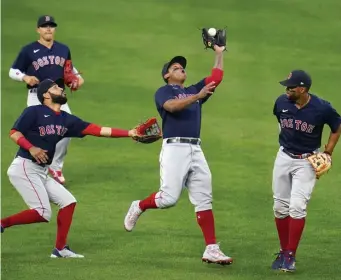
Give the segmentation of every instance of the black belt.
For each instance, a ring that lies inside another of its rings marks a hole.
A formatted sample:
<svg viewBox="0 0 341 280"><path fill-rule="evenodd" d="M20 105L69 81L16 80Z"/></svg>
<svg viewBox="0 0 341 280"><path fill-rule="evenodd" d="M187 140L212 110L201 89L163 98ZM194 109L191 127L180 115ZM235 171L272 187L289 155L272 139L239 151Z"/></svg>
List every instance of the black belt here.
<svg viewBox="0 0 341 280"><path fill-rule="evenodd" d="M166 141L166 143L185 143L195 145L199 145L201 144L201 140L197 138L187 138L175 137L173 138L168 138Z"/></svg>
<svg viewBox="0 0 341 280"><path fill-rule="evenodd" d="M282 151L289 156L294 159L304 159L312 155L313 153L296 154L291 153L286 149L284 148L283 147Z"/></svg>

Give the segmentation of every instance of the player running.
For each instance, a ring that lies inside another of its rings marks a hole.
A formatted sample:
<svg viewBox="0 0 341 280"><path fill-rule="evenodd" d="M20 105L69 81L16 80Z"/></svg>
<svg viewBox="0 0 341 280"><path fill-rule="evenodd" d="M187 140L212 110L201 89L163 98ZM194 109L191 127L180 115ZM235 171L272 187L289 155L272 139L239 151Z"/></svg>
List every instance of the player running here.
<svg viewBox="0 0 341 280"><path fill-rule="evenodd" d="M46 79L37 86L37 96L42 105L31 106L26 108L15 123L10 133L11 139L20 147L7 172L10 181L21 196L30 209L5 218L1 220L1 233L6 228L17 225L45 222L49 222L51 217L51 208L49 200L60 208L57 217L57 234L56 243L51 255L52 258L82 258L83 256L72 251L67 244L67 238L76 204L76 198L59 183L48 176L48 166L53 159L57 142L66 137L74 137L81 138L87 135L102 137L136 137L136 130L125 130L107 127L102 127L85 121L62 110L61 106L67 103L67 98L62 88L54 81Z"/></svg>
<svg viewBox="0 0 341 280"><path fill-rule="evenodd" d="M72 64L71 53L69 47L61 43L54 40L57 24L52 16L44 15L39 18L37 22L37 31L39 34L39 39L23 47L17 57L9 71L9 75L13 80L26 82L28 91L27 106L40 105L37 95L37 84L45 79L51 79L58 82L58 85L64 89L64 69L70 67L70 72L78 73ZM49 171L52 177L61 184L65 184L65 179L62 171L65 157L70 138L63 138L57 145L54 157L49 167ZM72 90L76 90L84 83L84 79L79 75L73 75L73 81L68 85ZM70 109L67 103L61 106L61 110L71 113Z"/></svg>
<svg viewBox="0 0 341 280"><path fill-rule="evenodd" d="M230 264L234 261L223 253L216 241L214 218L212 210L212 190L211 173L200 144L201 115L202 105L206 102L223 79L223 52L225 47L215 46L216 59L211 75L188 87L184 87L186 76L185 70L187 62L183 56L176 56L163 66L162 75L166 85L158 89L155 95L155 101L157 109L162 119L163 135L163 143L160 155L160 189L143 200L133 201L124 220L124 226L127 231L132 231L140 215L149 209L164 209L174 206L178 200L185 185L188 189L190 201L195 207L197 221L203 233L206 245L202 260L209 263Z"/></svg>
<svg viewBox="0 0 341 280"><path fill-rule="evenodd" d="M330 103L309 92L312 82L311 77L305 72L301 70L296 70L291 72L286 80L280 82L280 84L286 87L286 93L279 96L274 105L273 113L276 117L280 125L281 130L279 136L279 141L280 147L274 164L272 189L273 187L274 209L275 221L278 233L280 244L280 251L272 265L272 269L279 269L289 272L294 272L296 269L296 253L305 223L305 218L307 214L307 205L309 201L316 182L316 174L311 164L306 158L318 152L321 145L321 140L323 128L326 123L331 129L330 137L324 151L324 157L331 160L331 156L341 134L341 119L339 115Z"/></svg>

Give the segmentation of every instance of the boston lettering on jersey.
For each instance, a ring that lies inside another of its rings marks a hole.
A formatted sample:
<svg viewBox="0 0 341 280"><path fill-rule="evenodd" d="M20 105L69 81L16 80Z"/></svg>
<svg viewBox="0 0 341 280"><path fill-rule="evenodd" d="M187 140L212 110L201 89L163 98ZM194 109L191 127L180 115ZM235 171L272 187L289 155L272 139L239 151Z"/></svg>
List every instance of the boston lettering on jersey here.
<svg viewBox="0 0 341 280"><path fill-rule="evenodd" d="M45 79L51 79L55 81L61 81L58 85L64 88L64 84L62 81L64 74L64 67L66 60L71 60L71 54L69 48L65 45L56 41L55 41L50 49L36 41L23 47L17 57L12 66L13 69L17 69L29 76L36 76L41 82ZM34 88L28 85L27 85L27 88Z"/></svg>
<svg viewBox="0 0 341 280"><path fill-rule="evenodd" d="M35 146L48 151L47 154L49 158L47 164L51 164L55 152L56 144L65 137L76 137L80 138L84 137L83 130L89 126L89 123L84 121L73 115L71 115L64 111L56 112L44 105L39 105L35 106L31 106L26 108L11 129L13 130L21 132L30 143ZM35 162L35 160L28 151L20 147L16 155L18 156L29 159Z"/></svg>
<svg viewBox="0 0 341 280"><path fill-rule="evenodd" d="M200 138L201 120L201 107L203 103L207 101L208 98L201 100L199 100L182 111L171 113L165 110L163 106L165 102L171 99L181 99L199 93L201 89L205 86L205 81L204 79L196 84L183 88L177 85L173 85L169 84L159 88L155 94L155 101L157 109L162 119L163 138L177 137L181 137Z"/></svg>
<svg viewBox="0 0 341 280"><path fill-rule="evenodd" d="M290 153L297 154L310 153L320 148L323 129L325 124L329 126L332 132L336 132L341 123L341 119L340 116L332 106L326 101L310 93L311 98L307 105L300 109L298 109L293 101L289 100L285 93L284 95L279 96L274 105L273 114L276 116L281 127L281 131L279 137L279 142L281 146L287 149Z"/></svg>

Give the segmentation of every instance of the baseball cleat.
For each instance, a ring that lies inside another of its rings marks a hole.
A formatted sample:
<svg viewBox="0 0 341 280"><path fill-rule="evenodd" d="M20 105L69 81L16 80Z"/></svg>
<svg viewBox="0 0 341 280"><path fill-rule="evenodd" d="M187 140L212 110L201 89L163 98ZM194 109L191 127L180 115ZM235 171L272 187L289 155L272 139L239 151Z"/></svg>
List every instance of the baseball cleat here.
<svg viewBox="0 0 341 280"><path fill-rule="evenodd" d="M58 250L57 248L54 248L50 257L53 258L84 258L84 256L79 254L77 254L70 249L69 246L66 245L62 250Z"/></svg>
<svg viewBox="0 0 341 280"><path fill-rule="evenodd" d="M281 250L280 252L275 254L277 256L275 260L274 260L272 264L272 268L273 270L277 270L281 269L284 261L284 252Z"/></svg>
<svg viewBox="0 0 341 280"><path fill-rule="evenodd" d="M202 261L208 263L212 263L224 265L229 265L233 263L233 259L232 258L225 255L220 249L219 245L217 244L213 244L211 245L207 245L204 253L202 259Z"/></svg>
<svg viewBox="0 0 341 280"><path fill-rule="evenodd" d="M281 268L282 271L287 272L295 272L296 270L296 260L294 254L291 252L287 252L289 253L285 253L284 258L283 264Z"/></svg>
<svg viewBox="0 0 341 280"><path fill-rule="evenodd" d="M140 208L139 205L140 200L136 200L138 201L133 201L125 217L124 222L124 227L126 231L132 231L135 226L137 221L139 217L143 212Z"/></svg>
<svg viewBox="0 0 341 280"><path fill-rule="evenodd" d="M63 175L61 170L57 171L54 170L50 168L48 169L50 174L54 180L63 185L65 184L65 177Z"/></svg>
<svg viewBox="0 0 341 280"><path fill-rule="evenodd" d="M4 228L1 224L0 226L1 230L1 234L2 233L4 232Z"/></svg>

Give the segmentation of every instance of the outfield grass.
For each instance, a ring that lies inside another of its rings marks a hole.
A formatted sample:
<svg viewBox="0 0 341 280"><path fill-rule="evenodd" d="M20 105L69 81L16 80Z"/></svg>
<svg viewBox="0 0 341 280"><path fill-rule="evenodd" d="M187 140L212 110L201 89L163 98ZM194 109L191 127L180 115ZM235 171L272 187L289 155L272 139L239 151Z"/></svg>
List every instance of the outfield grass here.
<svg viewBox="0 0 341 280"><path fill-rule="evenodd" d="M273 221L271 184L272 166L278 147L277 141L278 127L272 113L273 100L283 91L278 83L294 68L305 68L313 76L313 91L332 102L341 112L340 52L341 4L340 0L276 0L227 0L139 1L107 0L59 1L48 9L46 1L3 0L2 5L2 156L1 160L2 192L2 217L25 209L25 205L8 180L6 171L17 149L7 136L12 124L26 105L26 92L24 85L8 79L8 70L21 46L35 39L35 26L37 17L44 13L52 13L58 22L57 39L70 45L76 68L84 73L85 86L69 98L69 104L74 114L98 124L129 128L142 119L157 114L152 95L162 83L160 72L163 63L175 55L185 55L188 59L188 83L193 83L209 73L213 62L213 52L203 50L199 28L203 26L229 27L229 51L225 57L225 78L213 98L205 104L202 127L203 148L212 171L214 187L214 206L218 239L224 252L234 257L235 263L228 267L202 264L200 260L204 249L204 243L191 205L185 192L176 207L165 211L152 211L145 213L132 234L123 231L123 219L132 200L143 198L159 187L158 155L161 142L151 145L134 145L131 140L87 138L72 140L65 166L65 173L69 188L79 201L69 239L71 247L85 255L85 260L50 260L49 255L54 245L56 207L51 223L9 228L2 236L2 275L5 280L88 279L104 280L111 279L206 279L276 279L289 276L272 272L269 268L279 245ZM308 209L307 224L298 254L296 279L341 279L341 269L339 265L341 226L340 222L341 144L335 151L333 170L318 182Z"/></svg>

